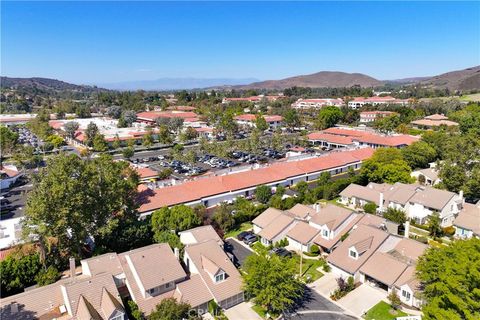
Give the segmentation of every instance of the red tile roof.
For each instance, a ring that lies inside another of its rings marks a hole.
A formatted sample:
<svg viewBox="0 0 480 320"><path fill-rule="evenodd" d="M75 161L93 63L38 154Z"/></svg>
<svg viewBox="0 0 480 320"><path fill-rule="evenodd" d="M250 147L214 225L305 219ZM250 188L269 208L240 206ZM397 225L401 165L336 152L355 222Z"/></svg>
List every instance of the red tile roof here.
<svg viewBox="0 0 480 320"><path fill-rule="evenodd" d="M320 132L312 133L308 135L309 140L324 140L332 143L345 144L351 144L355 141L371 144L390 147L398 147L404 145L409 145L419 140L418 136L402 135L386 136L368 132L356 130L337 128L329 128Z"/></svg>
<svg viewBox="0 0 480 320"><path fill-rule="evenodd" d="M373 154L373 149L367 148L355 150L335 153L322 157L296 161L279 163L274 164L268 167L226 175L203 178L186 182L182 184L151 190L144 187L139 188L140 197L139 198L140 205L139 212L148 212L165 206L169 206L197 201L203 198L220 194L244 189L264 184L273 183L277 181L282 181L288 178L308 173L331 169L367 159Z"/></svg>
<svg viewBox="0 0 480 320"><path fill-rule="evenodd" d="M235 117L235 120L243 121L247 121L252 122L256 120L256 115L252 114L244 114ZM263 115L264 118L267 122L282 121L283 119L284 118L278 115Z"/></svg>
<svg viewBox="0 0 480 320"><path fill-rule="evenodd" d="M137 114L137 118L141 120L155 121L156 119L161 117L164 118L181 118L186 119L193 118L197 118L197 114L193 112L184 112L162 111L147 111L145 112L141 112Z"/></svg>
<svg viewBox="0 0 480 320"><path fill-rule="evenodd" d="M326 141L332 143L345 145L349 145L353 144L352 138L343 136L330 134L326 134L321 132L314 132L312 133L311 133L307 136L309 140L319 140Z"/></svg>
<svg viewBox="0 0 480 320"><path fill-rule="evenodd" d="M156 177L158 176L158 172L155 171L147 167L138 167L134 169L139 175L141 179L144 179Z"/></svg>

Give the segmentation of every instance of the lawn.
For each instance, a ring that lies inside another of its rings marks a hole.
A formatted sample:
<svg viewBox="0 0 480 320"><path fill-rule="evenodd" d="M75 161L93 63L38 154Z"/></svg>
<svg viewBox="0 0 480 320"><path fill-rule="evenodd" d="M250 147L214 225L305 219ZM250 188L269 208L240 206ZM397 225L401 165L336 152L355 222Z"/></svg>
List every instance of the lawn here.
<svg viewBox="0 0 480 320"><path fill-rule="evenodd" d="M247 222L243 223L237 228L228 232L225 234L225 238L236 237L240 232L249 230L253 228L252 224L250 222Z"/></svg>
<svg viewBox="0 0 480 320"><path fill-rule="evenodd" d="M265 309L258 305L253 305L252 308L261 318L265 319L267 311ZM274 319L278 317L278 315L270 314L269 315L271 316L269 317Z"/></svg>
<svg viewBox="0 0 480 320"><path fill-rule="evenodd" d="M304 258L302 262L302 277L306 278L309 277L311 281L314 281L318 279L323 276L323 273L317 270L317 268L321 267L326 263L322 260L318 259L308 259ZM297 273L301 272L300 271L300 256L296 255L294 255L293 259L295 259L297 263Z"/></svg>
<svg viewBox="0 0 480 320"><path fill-rule="evenodd" d="M368 311L364 318L367 320L394 320L398 317L407 316L407 314L399 310L395 311L392 308L389 304L383 301L381 301L373 307Z"/></svg>
<svg viewBox="0 0 480 320"><path fill-rule="evenodd" d="M460 97L460 100L465 101L480 101L480 93L475 93L477 94L465 95Z"/></svg>

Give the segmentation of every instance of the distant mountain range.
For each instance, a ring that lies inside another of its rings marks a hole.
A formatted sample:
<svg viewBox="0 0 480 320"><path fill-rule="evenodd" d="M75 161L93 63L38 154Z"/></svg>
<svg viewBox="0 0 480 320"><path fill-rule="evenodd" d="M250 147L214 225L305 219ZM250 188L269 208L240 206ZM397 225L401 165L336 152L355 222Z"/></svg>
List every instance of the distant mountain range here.
<svg viewBox="0 0 480 320"><path fill-rule="evenodd" d="M98 84L98 87L117 90L172 90L209 88L246 90L247 89L276 89L280 90L294 86L318 88L323 87L349 87L357 85L363 87L376 87L391 83L410 85L419 85L423 87L457 90L465 90L480 89L480 65L466 69L454 71L430 77L419 77L391 80L378 80L365 74L328 71L324 71L308 75L303 75L276 80L259 81L253 78L240 79L228 78L214 78L210 79L198 78L163 78L155 80L111 83ZM62 90L83 91L104 90L93 86L77 85L58 80L43 78L17 78L1 77L1 87L15 89L22 87L35 88L46 90Z"/></svg>
<svg viewBox="0 0 480 320"><path fill-rule="evenodd" d="M92 86L81 85L73 84L58 80L54 79L37 77L27 78L13 78L1 76L0 79L0 87L3 88L16 89L25 88L29 89L34 88L47 91L53 90L54 91L73 91L86 92L99 90Z"/></svg>
<svg viewBox="0 0 480 320"><path fill-rule="evenodd" d="M97 85L108 89L121 90L170 90L193 89L203 88L228 85L229 86L237 85L259 81L255 78L244 78L242 79L226 78L161 78L155 80L133 81L129 81L114 83L100 83Z"/></svg>
<svg viewBox="0 0 480 320"><path fill-rule="evenodd" d="M259 82L255 82L247 85L235 86L235 88L242 89L283 89L295 86L300 87L310 87L314 88L325 87L350 87L355 85L359 85L362 87L375 87L383 85L383 82L366 75L358 73L332 72L331 71L324 71L308 75L303 75L291 77L279 80L270 80Z"/></svg>
<svg viewBox="0 0 480 320"><path fill-rule="evenodd" d="M327 87L350 87L356 85L363 87L375 87L385 85L386 83L409 84L417 84L428 87L437 88L448 88L451 90L463 90L480 89L480 66L470 68L446 73L431 77L420 77L381 81L367 75L359 73L352 73L324 71L308 75L295 76L279 80L271 80L253 83L246 85L234 86L235 89L283 89L295 86L300 87L310 87L314 88Z"/></svg>

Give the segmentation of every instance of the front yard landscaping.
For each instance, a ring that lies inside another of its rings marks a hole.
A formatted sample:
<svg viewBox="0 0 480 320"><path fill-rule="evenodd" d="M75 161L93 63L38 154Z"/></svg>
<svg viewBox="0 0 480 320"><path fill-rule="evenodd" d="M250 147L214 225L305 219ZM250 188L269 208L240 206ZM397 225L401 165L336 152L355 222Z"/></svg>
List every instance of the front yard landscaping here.
<svg viewBox="0 0 480 320"><path fill-rule="evenodd" d="M306 282L312 282L318 279L323 276L323 273L317 270L317 268L322 267L325 265L325 261L321 259L308 259L304 258L302 262L302 277L305 281ZM297 273L301 272L300 271L300 256L296 255L295 255L291 258L296 260L297 268Z"/></svg>
<svg viewBox="0 0 480 320"><path fill-rule="evenodd" d="M225 240L227 238L233 237L236 238L237 236L240 232L249 230L253 228L252 224L250 222L246 222L244 223L243 223L237 228L226 233L224 236Z"/></svg>
<svg viewBox="0 0 480 320"><path fill-rule="evenodd" d="M406 316L409 315L405 313L400 310L394 310L391 305L383 301L381 301L369 310L364 317L367 320L394 320L398 317Z"/></svg>

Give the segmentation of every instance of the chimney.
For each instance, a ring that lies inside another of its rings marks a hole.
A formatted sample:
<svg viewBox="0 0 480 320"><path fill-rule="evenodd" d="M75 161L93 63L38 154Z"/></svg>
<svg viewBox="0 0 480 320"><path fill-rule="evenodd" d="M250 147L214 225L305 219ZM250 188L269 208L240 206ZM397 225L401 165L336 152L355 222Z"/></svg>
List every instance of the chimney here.
<svg viewBox="0 0 480 320"><path fill-rule="evenodd" d="M405 238L409 238L409 236L410 222L407 218L407 222L406 220L405 225L404 236Z"/></svg>
<svg viewBox="0 0 480 320"><path fill-rule="evenodd" d="M320 203L315 203L314 207L317 214L318 213L320 212L320 207L321 209Z"/></svg>
<svg viewBox="0 0 480 320"><path fill-rule="evenodd" d="M10 304L10 312L13 316L13 314L17 314L18 312L18 304L15 302L14 302Z"/></svg>
<svg viewBox="0 0 480 320"><path fill-rule="evenodd" d="M463 190L460 190L459 195L461 201L463 202L464 200L464 194Z"/></svg>
<svg viewBox="0 0 480 320"><path fill-rule="evenodd" d="M383 211L384 196L383 192L380 192L379 201L379 211Z"/></svg>
<svg viewBox="0 0 480 320"><path fill-rule="evenodd" d="M178 248L176 246L174 249L174 254L178 261L179 259L180 261L180 253Z"/></svg>
<svg viewBox="0 0 480 320"><path fill-rule="evenodd" d="M71 257L70 256L69 260L70 276L73 282L75 279L76 271L75 258Z"/></svg>

